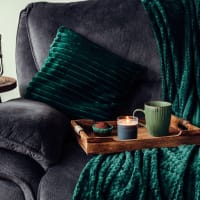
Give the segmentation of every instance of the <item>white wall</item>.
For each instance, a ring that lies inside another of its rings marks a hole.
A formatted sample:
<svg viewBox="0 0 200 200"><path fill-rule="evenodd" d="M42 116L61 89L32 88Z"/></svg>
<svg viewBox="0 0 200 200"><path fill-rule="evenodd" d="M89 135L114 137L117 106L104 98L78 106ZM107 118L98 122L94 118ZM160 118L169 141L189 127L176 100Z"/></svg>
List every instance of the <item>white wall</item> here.
<svg viewBox="0 0 200 200"><path fill-rule="evenodd" d="M0 32L2 35L2 49L4 65L4 76L10 76L16 78L15 55L15 50L16 34L19 16L20 11L29 3L34 2L39 2L36 0L0 0ZM18 88L8 92L2 93L0 95L3 101L19 97L19 95ZM78 1L80 0L48 0L48 2L65 2Z"/></svg>

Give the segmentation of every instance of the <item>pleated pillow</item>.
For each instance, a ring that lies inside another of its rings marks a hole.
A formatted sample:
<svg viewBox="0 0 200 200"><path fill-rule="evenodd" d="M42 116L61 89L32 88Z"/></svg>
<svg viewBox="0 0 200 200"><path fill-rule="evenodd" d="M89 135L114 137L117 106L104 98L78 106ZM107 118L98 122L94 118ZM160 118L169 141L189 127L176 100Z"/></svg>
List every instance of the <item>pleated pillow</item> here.
<svg viewBox="0 0 200 200"><path fill-rule="evenodd" d="M26 91L25 98L43 102L54 107L62 112L72 119L83 118L88 118L96 120L106 120L115 118L118 114L117 111L125 105L130 92L133 92L134 83L138 80L141 70L139 66L126 60L119 56L109 51L105 48L91 41L85 37L71 30L64 27L60 27L52 43L47 57L41 69L33 78L29 84Z"/></svg>

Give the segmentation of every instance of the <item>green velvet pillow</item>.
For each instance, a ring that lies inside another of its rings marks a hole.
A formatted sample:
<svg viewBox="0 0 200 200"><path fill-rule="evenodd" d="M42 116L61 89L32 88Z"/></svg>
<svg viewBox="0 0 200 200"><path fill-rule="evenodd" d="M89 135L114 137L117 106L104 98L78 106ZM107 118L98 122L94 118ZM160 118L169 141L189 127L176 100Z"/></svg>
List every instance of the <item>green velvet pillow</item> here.
<svg viewBox="0 0 200 200"><path fill-rule="evenodd" d="M57 32L56 36L50 48L48 56L40 70L33 78L26 90L25 98L28 98L46 103L54 107L64 113L71 118L89 118L97 120L105 120L115 118L117 114L117 110L125 105L129 94L134 90L133 86L135 81L137 81L138 76L141 71L140 67L114 54L77 33L64 27L60 27Z"/></svg>

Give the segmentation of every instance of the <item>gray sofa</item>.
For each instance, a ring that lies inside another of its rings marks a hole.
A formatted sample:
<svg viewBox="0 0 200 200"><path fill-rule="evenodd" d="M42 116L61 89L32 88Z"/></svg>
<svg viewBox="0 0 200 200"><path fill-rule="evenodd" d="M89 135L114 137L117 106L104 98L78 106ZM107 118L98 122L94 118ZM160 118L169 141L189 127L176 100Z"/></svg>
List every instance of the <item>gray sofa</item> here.
<svg viewBox="0 0 200 200"><path fill-rule="evenodd" d="M77 32L114 53L119 55L128 60L138 64L145 69L136 86L127 100L127 108L118 114L131 114L134 108L142 107L144 102L151 99L160 99L161 88L160 77L160 63L155 40L150 23L140 0L91 0L87 1L70 3L50 3L42 2L29 4L25 9L21 11L16 39L16 62L17 76L21 97L1 104L0 107L0 121L0 200L67 200L71 198L74 188L82 169L91 157L86 155L82 150L77 143L71 128L69 116L65 115L60 111L44 103L23 98L28 84L40 68L48 54L48 51L57 30L61 26L65 26Z"/></svg>

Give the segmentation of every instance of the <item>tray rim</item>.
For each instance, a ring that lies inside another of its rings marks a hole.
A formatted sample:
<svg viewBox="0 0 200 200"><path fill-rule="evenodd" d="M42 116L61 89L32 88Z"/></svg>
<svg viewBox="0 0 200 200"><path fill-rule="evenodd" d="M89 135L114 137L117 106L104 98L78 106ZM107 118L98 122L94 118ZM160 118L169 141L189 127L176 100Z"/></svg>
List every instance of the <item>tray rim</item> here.
<svg viewBox="0 0 200 200"><path fill-rule="evenodd" d="M140 149L150 148L171 147L175 147L184 144L195 144L200 145L200 128L195 126L191 124L187 121L176 117L176 116L172 115L173 120L174 119L179 119L189 127L189 130L177 130L178 134L166 136L158 137L153 137L137 139L121 140L116 140L117 136L107 136L103 137L99 136L89 136L87 132L80 126L80 121L85 121L93 123L96 121L89 119L79 119L71 120L71 125L74 130L74 132L76 136L77 141L82 148L85 152L87 154L100 154L115 153L125 151L130 151ZM115 122L116 124L116 121L105 121L109 123ZM76 125L80 127L78 129L74 129Z"/></svg>

